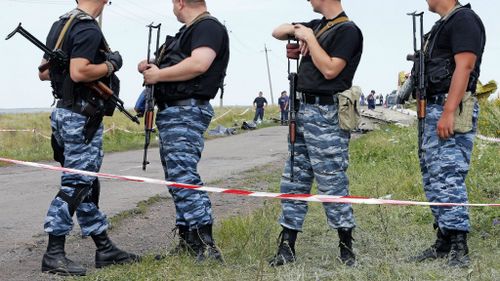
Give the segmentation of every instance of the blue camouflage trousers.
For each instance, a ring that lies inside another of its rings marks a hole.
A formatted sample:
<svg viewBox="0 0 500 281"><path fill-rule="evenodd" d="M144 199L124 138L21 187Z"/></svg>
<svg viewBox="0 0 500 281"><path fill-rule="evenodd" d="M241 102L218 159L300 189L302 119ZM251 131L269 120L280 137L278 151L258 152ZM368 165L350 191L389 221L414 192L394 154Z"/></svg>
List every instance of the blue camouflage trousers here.
<svg viewBox="0 0 500 281"><path fill-rule="evenodd" d="M52 132L58 145L64 149L64 167L94 172L98 172L102 163L103 156L102 143L103 128L101 124L93 139L89 144L85 144L83 130L87 118L80 114L75 113L69 110L60 108L55 108L51 115L51 122ZM73 226L73 220L69 210L69 206L67 202L57 195L51 203L45 220L44 227L45 232L57 236L67 235L71 230ZM108 222L105 214L98 209L94 203L86 202L81 202L76 209L76 214L83 236L88 236L101 233L108 228ZM61 180L61 189L67 196L72 197L81 190L87 191L80 198L81 200L90 195L92 182L98 179L94 177L68 173L63 173Z"/></svg>
<svg viewBox="0 0 500 281"><path fill-rule="evenodd" d="M197 165L200 160L204 144L204 139L203 134L207 129L214 114L211 104L204 106L176 106L168 107L157 113L156 124L159 131L160 139L160 155L165 175L166 180L181 183L197 185L203 185L197 170ZM176 209L176 225L181 226L187 226L190 230L197 229L202 226L213 223L211 202L206 192L189 189L177 188L170 187L169 191L173 197Z"/></svg>
<svg viewBox="0 0 500 281"><path fill-rule="evenodd" d="M422 139L422 153L420 156L420 165L423 178L424 191L429 202L450 203L467 203L468 201L465 179L469 170L469 165L473 148L473 143L477 127L477 121L479 113L479 107L476 102L473 112L473 130L467 133L456 133L446 140L440 139L437 133L437 124L443 112L443 106L435 104L428 104L426 109L427 111L424 132ZM455 230L469 232L470 226L468 207L431 207L432 213L435 219L435 224L442 230Z"/></svg>
<svg viewBox="0 0 500 281"><path fill-rule="evenodd" d="M349 181L346 173L349 159L348 151L350 136L350 131L340 130L338 116L338 105L325 106L306 104L302 103L296 118L297 125L294 166L294 177L292 183L290 172L290 159L286 162L281 181L281 193L306 194L310 193L313 181L316 178L319 194L328 195L344 196L349 195L348 187ZM290 200L282 200L282 213L279 220L280 224L287 228L301 231L308 208L307 202ZM351 204L323 203L328 223L331 228L354 228L355 222Z"/></svg>

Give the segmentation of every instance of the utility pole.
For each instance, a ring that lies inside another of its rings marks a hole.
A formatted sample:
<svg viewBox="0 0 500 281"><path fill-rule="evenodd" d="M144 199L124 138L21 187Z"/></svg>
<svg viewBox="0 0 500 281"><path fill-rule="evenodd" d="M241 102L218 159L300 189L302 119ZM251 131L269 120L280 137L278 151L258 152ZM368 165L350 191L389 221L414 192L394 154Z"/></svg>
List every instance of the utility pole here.
<svg viewBox="0 0 500 281"><path fill-rule="evenodd" d="M272 85L270 70L269 62L268 57L268 52L272 50L268 50L266 44L264 45L264 49L266 60L267 68L270 91L271 99L271 104L274 105L274 101Z"/></svg>

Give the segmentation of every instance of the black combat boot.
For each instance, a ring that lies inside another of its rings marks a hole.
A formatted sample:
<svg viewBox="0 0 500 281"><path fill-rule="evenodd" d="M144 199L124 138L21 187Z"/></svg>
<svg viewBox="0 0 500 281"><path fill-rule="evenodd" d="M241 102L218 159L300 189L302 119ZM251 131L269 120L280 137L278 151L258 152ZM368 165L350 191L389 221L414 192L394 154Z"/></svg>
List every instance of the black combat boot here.
<svg viewBox="0 0 500 281"><path fill-rule="evenodd" d="M196 257L196 262L201 262L207 259L211 259L219 262L224 263L224 260L220 251L216 246L213 237L212 230L212 226L210 223L209 225L205 225L193 230L188 232L187 244L190 248Z"/></svg>
<svg viewBox="0 0 500 281"><path fill-rule="evenodd" d="M297 236L298 231L290 229L284 227L277 239L281 241L278 247L278 251L273 258L269 261L269 265L273 267L280 266L289 263L295 262L296 258L295 251L295 244Z"/></svg>
<svg viewBox="0 0 500 281"><path fill-rule="evenodd" d="M467 237L467 233L463 231L450 231L451 251L450 249L448 260L448 266L455 267L462 267L460 268L468 267L470 263L470 259L468 254Z"/></svg>
<svg viewBox="0 0 500 281"><path fill-rule="evenodd" d="M340 258L341 262L350 267L354 266L355 264L355 255L352 248L352 240L353 242L352 233L352 228L339 228L338 230L340 254Z"/></svg>
<svg viewBox="0 0 500 281"><path fill-rule="evenodd" d="M46 251L43 257L41 270L44 272L66 276L82 276L86 275L86 269L82 266L66 258L64 249L65 243L65 236L55 236L49 234L49 240Z"/></svg>
<svg viewBox="0 0 500 281"><path fill-rule="evenodd" d="M431 260L439 258L445 258L450 251L451 247L450 237L442 232L441 229L437 228L437 238L434 244L428 248L424 250L421 254L411 257L410 257L409 261L414 262L422 262L426 260Z"/></svg>
<svg viewBox="0 0 500 281"><path fill-rule="evenodd" d="M140 256L130 253L124 251L115 246L108 236L105 230L100 234L91 236L94 241L97 248L95 258L95 264L96 268L100 268L111 265L116 264L122 264L136 262L140 261Z"/></svg>

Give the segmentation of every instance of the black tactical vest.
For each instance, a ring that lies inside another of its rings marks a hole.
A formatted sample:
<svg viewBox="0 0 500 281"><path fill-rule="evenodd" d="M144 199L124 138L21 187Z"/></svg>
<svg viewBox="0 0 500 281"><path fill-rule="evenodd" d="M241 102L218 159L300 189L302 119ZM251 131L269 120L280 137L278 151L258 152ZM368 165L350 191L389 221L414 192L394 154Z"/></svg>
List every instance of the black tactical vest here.
<svg viewBox="0 0 500 281"><path fill-rule="evenodd" d="M339 83L339 76L334 79L330 80L325 79L324 76L314 64L310 55L302 58L299 68L298 73L297 90L300 92L304 92L322 95L331 95L349 89L352 85L352 77L348 77L349 80L346 87L341 85L345 83ZM358 27L352 21L347 21L335 25L322 34L318 40L321 46L324 46L325 42L331 42L331 38L336 35L336 31L342 26L347 25L353 25L359 31ZM354 62L360 60L362 53L361 49L352 60ZM348 68L347 64L346 67L343 71L344 71Z"/></svg>
<svg viewBox="0 0 500 281"><path fill-rule="evenodd" d="M440 21L435 24L429 33L425 35L425 39L427 42L427 46L425 54L425 76L427 88L429 95L444 93L448 92L451 84L451 80L456 67L454 57L451 50L439 49L436 45L441 32L448 22L455 16L466 9L471 9L470 3L466 5L458 8L451 12L446 19ZM479 56L473 71L471 72L467 88L467 90L475 93L477 81L479 77L479 66L483 57ZM484 27L481 23L481 38L483 47L486 39ZM477 15L473 13L480 23L481 21Z"/></svg>
<svg viewBox="0 0 500 281"><path fill-rule="evenodd" d="M82 83L76 83L70 78L69 64L69 60L71 56L71 47L67 40L73 27L80 22L84 21L96 23L94 18L78 9L75 9L61 16L59 20L53 24L47 39L47 46L53 50L64 26L71 16L75 15L75 17L64 35L61 48L68 58L68 63L64 66L53 62L49 67L51 84L53 91L54 97L58 99L57 107L61 108L65 108L87 116L101 115L112 116L116 106L110 102L104 100ZM120 81L114 73L111 77L104 77L99 80L107 85L112 89L115 96L119 96L120 85ZM106 51L109 49L103 35L103 40L101 44L101 48ZM103 53L100 60L105 61L105 57Z"/></svg>
<svg viewBox="0 0 500 281"><path fill-rule="evenodd" d="M224 79L226 75L226 70L229 60L229 52L228 45L229 39L226 31L224 37L221 52L224 52L222 59L224 68L221 72L215 71L208 71L190 80L175 82L160 82L155 85L155 99L158 103L162 103L190 98L206 100L213 99L216 95L219 89L223 88ZM168 35L165 43L162 47L156 63L161 68L169 67L179 63L190 55L183 52L182 48L191 34L195 26L201 22L207 20L211 20L222 26L226 30L226 29L215 17L207 16L187 27L183 27L174 37Z"/></svg>

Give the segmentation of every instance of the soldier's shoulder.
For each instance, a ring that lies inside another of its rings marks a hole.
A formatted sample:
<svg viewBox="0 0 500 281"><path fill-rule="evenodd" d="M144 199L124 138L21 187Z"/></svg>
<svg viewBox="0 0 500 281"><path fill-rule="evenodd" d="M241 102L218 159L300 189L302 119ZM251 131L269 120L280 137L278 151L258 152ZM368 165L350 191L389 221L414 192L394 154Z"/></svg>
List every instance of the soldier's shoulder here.
<svg viewBox="0 0 500 281"><path fill-rule="evenodd" d="M63 20L68 19L73 16L77 19L81 21L93 21L94 19L93 17L82 11L78 9L74 9L66 13L59 17Z"/></svg>

